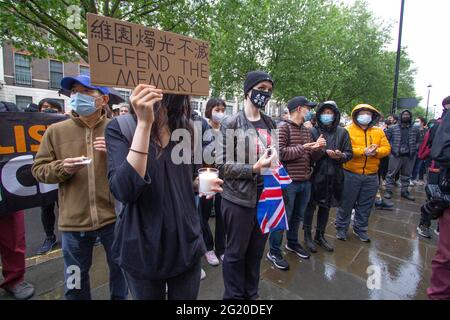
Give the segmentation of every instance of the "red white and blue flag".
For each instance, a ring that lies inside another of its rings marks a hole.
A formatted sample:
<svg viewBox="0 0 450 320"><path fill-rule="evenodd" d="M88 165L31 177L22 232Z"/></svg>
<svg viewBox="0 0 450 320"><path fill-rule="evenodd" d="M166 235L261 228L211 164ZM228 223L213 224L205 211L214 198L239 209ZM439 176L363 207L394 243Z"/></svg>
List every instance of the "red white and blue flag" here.
<svg viewBox="0 0 450 320"><path fill-rule="evenodd" d="M288 224L282 192L283 189L292 182L285 168L279 163L276 168L272 169L267 173L263 175L264 183L264 188L259 200L257 208L257 217L261 230L264 234L278 230L288 230Z"/></svg>

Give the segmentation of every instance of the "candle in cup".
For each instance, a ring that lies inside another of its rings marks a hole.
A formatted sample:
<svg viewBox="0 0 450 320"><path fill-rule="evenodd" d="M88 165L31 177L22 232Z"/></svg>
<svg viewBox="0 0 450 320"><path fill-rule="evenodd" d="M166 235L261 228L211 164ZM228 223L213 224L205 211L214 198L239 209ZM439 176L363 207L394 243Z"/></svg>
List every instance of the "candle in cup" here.
<svg viewBox="0 0 450 320"><path fill-rule="evenodd" d="M203 169L199 169L199 192L200 194L209 195L213 195L216 193L215 192L211 190L215 183L214 182L218 176L218 170L213 168L201 168Z"/></svg>

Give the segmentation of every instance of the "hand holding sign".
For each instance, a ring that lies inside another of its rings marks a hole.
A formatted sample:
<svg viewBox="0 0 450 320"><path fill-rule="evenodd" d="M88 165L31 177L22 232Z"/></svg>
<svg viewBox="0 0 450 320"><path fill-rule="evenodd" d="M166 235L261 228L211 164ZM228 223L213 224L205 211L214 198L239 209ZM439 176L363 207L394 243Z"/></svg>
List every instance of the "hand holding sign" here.
<svg viewBox="0 0 450 320"><path fill-rule="evenodd" d="M139 84L135 89L130 97L130 101L133 107L137 117L139 123L144 124L148 126L152 125L154 120L154 115L153 108L155 103L162 100L162 90L158 89L151 85Z"/></svg>

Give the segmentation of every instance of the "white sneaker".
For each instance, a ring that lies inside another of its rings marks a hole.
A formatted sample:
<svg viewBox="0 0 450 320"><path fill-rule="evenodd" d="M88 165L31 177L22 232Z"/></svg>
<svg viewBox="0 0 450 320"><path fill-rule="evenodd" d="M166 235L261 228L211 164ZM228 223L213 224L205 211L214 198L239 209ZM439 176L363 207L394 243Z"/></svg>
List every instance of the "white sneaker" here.
<svg viewBox="0 0 450 320"><path fill-rule="evenodd" d="M354 221L355 211L355 209L352 209L351 220L352 221Z"/></svg>
<svg viewBox="0 0 450 320"><path fill-rule="evenodd" d="M220 263L217 257L214 252L215 251L209 251L207 252L206 252L205 256L207 260L210 265L215 266L219 265Z"/></svg>
<svg viewBox="0 0 450 320"><path fill-rule="evenodd" d="M224 261L224 255L223 253L220 257L221 261Z"/></svg>
<svg viewBox="0 0 450 320"><path fill-rule="evenodd" d="M201 280L204 280L206 277L206 273L202 268L201 270Z"/></svg>
<svg viewBox="0 0 450 320"><path fill-rule="evenodd" d="M409 184L410 187L412 187L416 185L416 182L411 180Z"/></svg>

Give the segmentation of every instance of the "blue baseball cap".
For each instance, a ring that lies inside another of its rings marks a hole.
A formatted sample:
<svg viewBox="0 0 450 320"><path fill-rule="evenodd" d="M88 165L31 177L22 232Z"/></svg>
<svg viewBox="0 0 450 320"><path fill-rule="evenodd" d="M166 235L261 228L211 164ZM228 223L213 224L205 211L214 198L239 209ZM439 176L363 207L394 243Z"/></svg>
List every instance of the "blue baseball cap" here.
<svg viewBox="0 0 450 320"><path fill-rule="evenodd" d="M91 85L90 78L89 76L85 75L79 75L75 77L64 77L61 81L61 88L68 90L71 90L74 83L78 83L90 89L99 90L102 94L107 95L109 94L109 90L107 87L95 86Z"/></svg>

